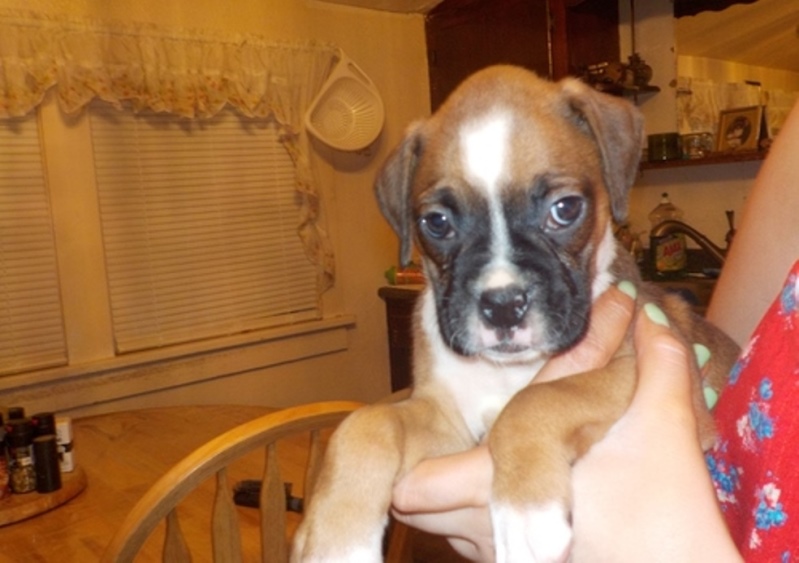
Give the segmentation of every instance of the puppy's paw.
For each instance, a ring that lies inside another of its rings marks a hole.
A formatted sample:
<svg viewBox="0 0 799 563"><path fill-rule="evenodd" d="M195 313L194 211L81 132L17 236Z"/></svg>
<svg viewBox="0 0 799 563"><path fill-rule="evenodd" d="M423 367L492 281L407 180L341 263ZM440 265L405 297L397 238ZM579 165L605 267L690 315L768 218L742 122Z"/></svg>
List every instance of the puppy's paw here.
<svg viewBox="0 0 799 563"><path fill-rule="evenodd" d="M319 554L307 557L296 553L292 554L291 563L379 563L383 561L382 556L379 552L376 554L367 549L357 548L350 551L333 555Z"/></svg>
<svg viewBox="0 0 799 563"><path fill-rule="evenodd" d="M308 521L303 520L295 535L290 559L291 563L379 563L383 561L382 554L382 541L384 522L372 527L372 532L368 531L369 526L362 526L351 522L346 533L340 526L346 526L347 522L340 522L319 526L315 526ZM354 533L358 530L362 533Z"/></svg>
<svg viewBox="0 0 799 563"><path fill-rule="evenodd" d="M560 563L568 560L572 538L572 530L567 517L567 513L560 503L553 502L545 505L530 505L523 507L502 503L492 506L492 517L495 537L496 557L497 563L519 563L524 562L547 563Z"/></svg>

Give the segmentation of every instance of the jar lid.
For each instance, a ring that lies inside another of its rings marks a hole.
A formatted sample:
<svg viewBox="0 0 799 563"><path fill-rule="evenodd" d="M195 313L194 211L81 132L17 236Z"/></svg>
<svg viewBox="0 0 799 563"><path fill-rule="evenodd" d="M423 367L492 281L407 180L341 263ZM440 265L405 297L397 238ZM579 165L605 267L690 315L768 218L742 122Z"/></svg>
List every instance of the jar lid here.
<svg viewBox="0 0 799 563"><path fill-rule="evenodd" d="M7 429L6 440L11 447L18 447L30 445L33 439L34 429L29 419L14 419L6 422L6 431Z"/></svg>
<svg viewBox="0 0 799 563"><path fill-rule="evenodd" d="M36 436L44 435L55 434L56 430L55 415L51 412L41 412L43 413L38 413L31 416L31 421L34 427Z"/></svg>

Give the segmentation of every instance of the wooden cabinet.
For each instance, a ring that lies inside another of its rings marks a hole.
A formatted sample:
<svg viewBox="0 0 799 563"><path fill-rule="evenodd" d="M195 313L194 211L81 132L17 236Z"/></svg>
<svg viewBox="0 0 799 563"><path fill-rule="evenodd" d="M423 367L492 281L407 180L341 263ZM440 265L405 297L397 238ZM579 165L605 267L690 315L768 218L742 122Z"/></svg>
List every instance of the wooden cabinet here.
<svg viewBox="0 0 799 563"><path fill-rule="evenodd" d="M409 386L412 380L413 314L416 302L421 292L422 286L386 286L379 289L378 294L385 302L388 333L391 382L391 391L395 392Z"/></svg>
<svg viewBox="0 0 799 563"><path fill-rule="evenodd" d="M580 74L582 68L595 63L619 60L618 7L616 0L445 0L427 15L426 28L431 104L432 111L437 109L451 91L466 77L483 67L500 63L520 65L554 79Z"/></svg>

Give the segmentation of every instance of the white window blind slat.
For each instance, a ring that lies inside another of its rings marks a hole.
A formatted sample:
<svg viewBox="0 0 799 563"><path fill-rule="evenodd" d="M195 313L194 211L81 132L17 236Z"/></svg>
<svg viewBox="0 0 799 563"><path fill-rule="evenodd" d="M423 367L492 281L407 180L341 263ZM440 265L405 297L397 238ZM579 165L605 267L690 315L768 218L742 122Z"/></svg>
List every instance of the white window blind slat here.
<svg viewBox="0 0 799 563"><path fill-rule="evenodd" d="M0 121L0 374L28 371L67 364L67 353L53 232L48 193L46 187L36 117Z"/></svg>
<svg viewBox="0 0 799 563"><path fill-rule="evenodd" d="M269 120L241 118L229 110L208 121L192 122L162 115L133 116L96 103L90 110L91 127L115 339L118 351L125 352L224 335L320 317L315 268L307 258L297 233L299 209L295 191L294 163L280 143L277 130Z"/></svg>

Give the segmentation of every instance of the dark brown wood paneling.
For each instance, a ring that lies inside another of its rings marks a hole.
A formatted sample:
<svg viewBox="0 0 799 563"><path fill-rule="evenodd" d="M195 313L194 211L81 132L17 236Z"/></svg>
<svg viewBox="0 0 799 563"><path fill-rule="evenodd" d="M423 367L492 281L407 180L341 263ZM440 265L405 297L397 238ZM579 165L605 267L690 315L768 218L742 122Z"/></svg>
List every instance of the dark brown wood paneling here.
<svg viewBox="0 0 799 563"><path fill-rule="evenodd" d="M432 110L437 109L455 87L470 74L484 67L499 63L520 65L535 71L544 76L551 76L550 69L547 5L547 0L446 0L427 15L426 29Z"/></svg>
<svg viewBox="0 0 799 563"><path fill-rule="evenodd" d="M502 63L519 65L553 79L560 79L567 75L580 75L586 66L600 62L619 61L618 0L445 0L429 13L426 19L426 35L429 65L431 107L434 112L457 85L470 74L484 67Z"/></svg>

